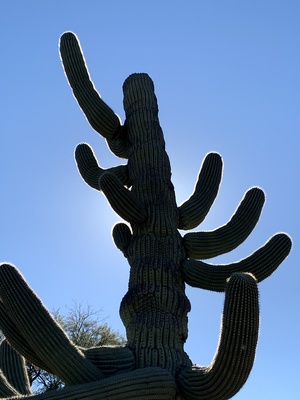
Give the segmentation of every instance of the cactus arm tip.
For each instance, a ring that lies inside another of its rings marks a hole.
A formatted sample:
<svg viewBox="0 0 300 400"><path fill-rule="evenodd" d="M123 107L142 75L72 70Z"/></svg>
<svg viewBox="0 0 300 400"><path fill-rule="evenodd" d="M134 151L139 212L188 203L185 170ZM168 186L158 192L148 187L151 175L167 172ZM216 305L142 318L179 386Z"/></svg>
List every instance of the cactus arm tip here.
<svg viewBox="0 0 300 400"><path fill-rule="evenodd" d="M127 259L127 250L131 241L132 235L131 231L128 225L123 223L118 223L113 227L112 234L116 247L123 252L124 255Z"/></svg>

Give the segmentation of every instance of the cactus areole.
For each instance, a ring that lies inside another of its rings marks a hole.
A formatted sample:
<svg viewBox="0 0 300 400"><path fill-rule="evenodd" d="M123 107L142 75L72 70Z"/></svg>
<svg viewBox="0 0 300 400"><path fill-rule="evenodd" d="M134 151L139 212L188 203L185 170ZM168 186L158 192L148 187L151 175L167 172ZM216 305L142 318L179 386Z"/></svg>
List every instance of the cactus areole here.
<svg viewBox="0 0 300 400"><path fill-rule="evenodd" d="M269 276L287 256L291 247L290 237L283 233L276 234L264 245L248 257L232 264L211 265L203 261L233 250L247 238L258 221L265 199L264 192L257 186L248 190L229 221L224 225L210 232L194 231L183 235L179 232L196 228L205 218L217 195L222 175L222 159L218 153L209 153L203 161L193 193L184 203L178 207L171 178L171 169L158 116L158 107L152 79L145 73L132 74L125 81L123 86L126 121L122 126L120 119L101 98L91 81L78 40L72 32L62 34L60 42L60 53L65 72L75 97L92 127L105 138L110 149L116 156L127 160L126 164L104 169L100 167L90 146L84 143L77 146L75 154L78 170L88 185L103 192L111 206L126 223L117 223L113 229L113 237L116 245L128 260L130 271L128 290L121 302L120 314L126 329L127 345L123 348L105 348L77 349L65 336L61 329L52 319L16 269L12 265L2 264L0 271L0 316L1 328L11 346L23 357L64 379L68 386L52 395L50 399L146 399L225 400L234 396L245 383L253 365L259 329L258 283ZM185 292L185 284L202 289L226 293L219 342L213 362L206 367L194 365L184 350L188 332L187 317L191 307ZM35 306L35 315L27 315L31 321L29 329L25 330L18 316L27 312L21 301L11 306L11 297L16 291ZM43 340L38 338L42 321L42 336L52 338L49 349L58 349L47 356ZM14 385L4 398L9 398L17 392L22 397L32 396L16 390ZM46 393L33 397L46 400L50 395ZM65 364L72 359L72 367Z"/></svg>

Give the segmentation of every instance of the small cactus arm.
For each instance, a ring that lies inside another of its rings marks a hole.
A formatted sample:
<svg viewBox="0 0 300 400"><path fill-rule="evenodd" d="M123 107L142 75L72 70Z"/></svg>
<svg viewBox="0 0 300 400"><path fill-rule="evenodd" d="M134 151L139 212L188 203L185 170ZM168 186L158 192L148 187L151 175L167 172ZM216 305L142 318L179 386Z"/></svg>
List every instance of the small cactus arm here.
<svg viewBox="0 0 300 400"><path fill-rule="evenodd" d="M182 236L178 230L193 230L204 220L217 196L222 175L222 157L216 153L209 153L203 161L193 193L182 205L177 205L171 177L171 168L158 118L158 109L153 82L147 74L133 74L126 79L123 86L126 121L123 126L120 119L100 97L91 81L78 40L73 33L67 32L60 38L60 53L65 72L75 97L92 127L106 139L108 147L118 157L127 160L125 164L105 169L100 166L91 147L86 142L77 146L75 156L80 174L89 186L103 192L111 206L126 222L116 223L112 233L114 242L128 260L130 271L128 290L120 304L120 314L126 329L127 346L82 349L73 345L14 266L7 264L0 265L0 326L6 338L0 347L0 398L9 400L27 398L38 400L102 400L147 399L174 400L226 400L235 395L246 381L253 365L259 330L258 283L270 275L288 255L291 248L291 239L285 234L281 233L274 236L262 247L245 259L226 265L212 265L201 261L229 252L241 244L253 230L259 218L265 200L263 191L255 187L247 192L231 218L225 225L209 232L190 232ZM185 284L204 289L226 293L219 344L213 362L207 367L194 366L183 348L188 334L187 316L191 306L185 292ZM62 390L37 395L30 394L24 374L24 359L60 377L67 384Z"/></svg>

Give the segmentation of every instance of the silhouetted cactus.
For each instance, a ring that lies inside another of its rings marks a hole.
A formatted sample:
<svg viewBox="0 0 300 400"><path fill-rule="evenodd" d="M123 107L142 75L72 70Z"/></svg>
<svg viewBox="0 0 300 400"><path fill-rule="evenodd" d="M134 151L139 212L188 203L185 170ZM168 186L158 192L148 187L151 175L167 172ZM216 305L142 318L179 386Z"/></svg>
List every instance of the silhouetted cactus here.
<svg viewBox="0 0 300 400"><path fill-rule="evenodd" d="M37 399L115 399L145 399L226 400L235 395L246 381L253 364L259 329L259 311L257 283L269 276L287 256L291 247L291 239L283 233L275 235L262 247L246 259L227 265L212 265L201 261L233 250L247 238L258 221L264 202L264 192L258 188L252 188L246 194L229 222L213 231L188 233L182 236L177 229L189 230L198 226L204 219L217 195L222 173L222 159L218 153L209 153L203 162L193 194L183 205L177 206L171 178L171 170L158 117L158 110L153 83L147 74L134 74L128 77L123 85L126 122L122 126L118 116L105 104L96 91L88 73L78 40L73 33L66 33L61 37L60 46L62 62L73 93L92 127L105 138L110 149L117 156L128 160L127 164L104 170L99 166L92 149L86 144L79 144L75 153L78 168L84 180L93 188L102 191L115 211L129 224L117 223L112 231L116 246L123 252L130 265L129 288L121 303L120 314L126 329L127 347L78 349L69 340L15 268L7 263L0 267L0 325L10 345L20 354L34 364L58 376L66 382L66 387L56 392L29 397ZM183 348L187 337L187 316L191 305L185 293L185 283L191 286L226 293L219 345L213 361L207 368L193 365ZM11 399L16 395L28 398L28 390L24 383L18 385L4 367L0 379L1 397ZM7 365L1 359L10 360L17 372L22 358L2 355L0 347L0 365ZM21 373L15 372L22 382ZM12 348L9 354L15 354Z"/></svg>

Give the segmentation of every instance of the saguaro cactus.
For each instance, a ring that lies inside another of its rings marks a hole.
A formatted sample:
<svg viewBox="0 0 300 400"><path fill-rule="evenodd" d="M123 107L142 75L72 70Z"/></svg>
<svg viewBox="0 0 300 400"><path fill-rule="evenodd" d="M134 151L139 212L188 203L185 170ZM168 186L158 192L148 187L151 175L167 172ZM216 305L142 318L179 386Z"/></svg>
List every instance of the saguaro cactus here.
<svg viewBox="0 0 300 400"><path fill-rule="evenodd" d="M264 192L256 186L247 192L228 223L211 232L191 232L182 236L179 230L189 230L197 227L204 219L217 195L222 173L222 159L218 153L209 153L202 164L193 194L181 205L177 207L174 189L171 179L171 169L158 116L158 108L152 80L147 74L133 74L126 79L123 86L126 121L122 126L120 119L100 97L91 81L78 40L74 34L67 32L60 39L60 52L66 75L76 98L92 127L105 138L110 149L117 156L128 160L127 164L105 169L100 167L90 146L80 143L75 153L78 168L83 178L92 188L102 191L112 207L127 223L117 223L112 231L116 246L122 251L130 266L129 287L120 305L120 314L126 329L127 347L77 349L68 339L15 268L5 263L0 267L0 325L9 343L20 354L35 364L61 377L67 383L67 387L55 393L33 396L38 399L145 399L226 400L235 395L246 381L253 364L259 329L259 311L257 283L268 277L290 252L291 239L284 233L276 234L262 247L247 258L235 263L226 265L212 265L201 261L233 250L247 238L258 221L264 202ZM204 367L194 365L184 350L184 344L187 338L187 315L190 310L190 303L185 293L185 284L204 289L226 293L219 345L211 365ZM3 377L3 397L10 398L21 391Z"/></svg>

